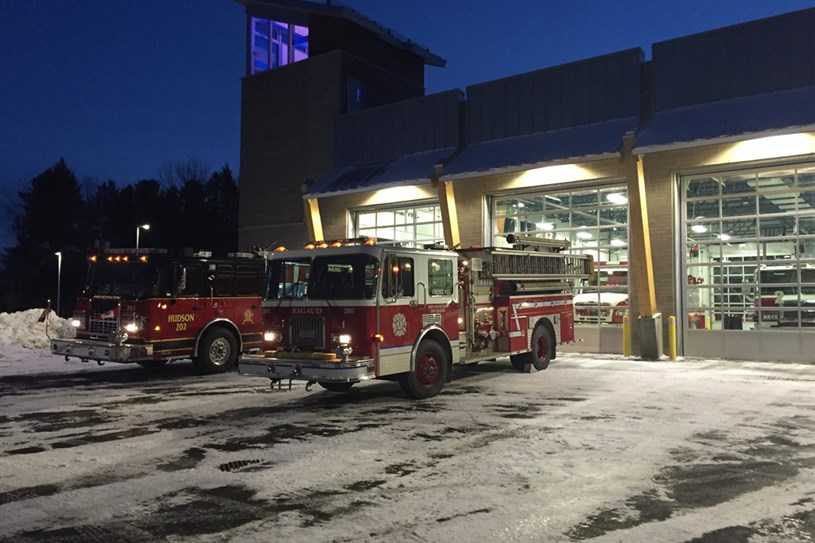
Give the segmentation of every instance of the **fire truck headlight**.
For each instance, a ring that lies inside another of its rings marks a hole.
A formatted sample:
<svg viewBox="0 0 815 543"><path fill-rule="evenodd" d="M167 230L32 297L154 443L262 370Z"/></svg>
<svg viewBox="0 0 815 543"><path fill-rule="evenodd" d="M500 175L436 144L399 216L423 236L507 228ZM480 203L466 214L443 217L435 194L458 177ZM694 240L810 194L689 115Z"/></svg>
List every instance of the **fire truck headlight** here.
<svg viewBox="0 0 815 543"><path fill-rule="evenodd" d="M124 327L127 332L132 333L138 332L140 328L138 324L134 322L130 323L129 323Z"/></svg>
<svg viewBox="0 0 815 543"><path fill-rule="evenodd" d="M280 336L278 332L274 331L267 331L265 332L264 333L264 341L269 342L276 342L279 340Z"/></svg>
<svg viewBox="0 0 815 543"><path fill-rule="evenodd" d="M81 327L82 323L79 319L75 319L71 320L71 325L76 328L77 328Z"/></svg>
<svg viewBox="0 0 815 543"><path fill-rule="evenodd" d="M332 335L332 340L337 343L341 345L347 345L351 343L352 339L351 335L347 333L336 333Z"/></svg>

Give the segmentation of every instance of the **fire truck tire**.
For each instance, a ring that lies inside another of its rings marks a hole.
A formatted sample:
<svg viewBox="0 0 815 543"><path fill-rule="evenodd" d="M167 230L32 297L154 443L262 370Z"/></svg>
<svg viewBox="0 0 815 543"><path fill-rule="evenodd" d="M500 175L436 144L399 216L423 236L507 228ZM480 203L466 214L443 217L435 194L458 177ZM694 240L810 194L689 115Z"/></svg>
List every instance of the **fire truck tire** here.
<svg viewBox="0 0 815 543"><path fill-rule="evenodd" d="M216 373L222 373L231 370L235 365L237 357L237 346L236 341L232 333L222 328L214 328L206 332L199 345L197 357L193 361L200 372L209 374Z"/></svg>
<svg viewBox="0 0 815 543"><path fill-rule="evenodd" d="M531 353L522 353L524 354L510 355L510 361L513 367L518 371L524 373L531 373L532 369L531 357Z"/></svg>
<svg viewBox="0 0 815 543"><path fill-rule="evenodd" d="M345 392L349 390L354 384L353 382L319 382L318 384L323 388L328 391L333 392Z"/></svg>
<svg viewBox="0 0 815 543"><path fill-rule="evenodd" d="M440 393L447 379L449 369L449 363L443 349L435 340L425 340L420 344L416 354L415 369L401 376L399 382L402 389L408 396L414 399L423 399L433 397Z"/></svg>
<svg viewBox="0 0 815 543"><path fill-rule="evenodd" d="M553 350L553 340L552 335L547 326L540 324L534 330L531 341L531 348L530 359L532 364L536 370L545 370L548 366L550 362Z"/></svg>

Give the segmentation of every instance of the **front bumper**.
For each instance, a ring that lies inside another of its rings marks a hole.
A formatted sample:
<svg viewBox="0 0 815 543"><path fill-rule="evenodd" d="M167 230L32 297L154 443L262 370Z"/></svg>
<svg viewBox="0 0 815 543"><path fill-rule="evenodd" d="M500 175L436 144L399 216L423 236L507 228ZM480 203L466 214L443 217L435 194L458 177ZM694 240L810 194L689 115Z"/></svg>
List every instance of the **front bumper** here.
<svg viewBox="0 0 815 543"><path fill-rule="evenodd" d="M88 360L124 363L153 360L153 345L145 344L129 344L125 343L119 344L93 340L71 339L51 339L51 354L66 356L66 360L71 357Z"/></svg>
<svg viewBox="0 0 815 543"><path fill-rule="evenodd" d="M267 377L273 379L284 379L339 383L348 382L357 382L374 378L375 374L373 358L362 358L350 359L346 362L313 360L306 358L273 358L260 355L244 355L239 358L238 367L240 375Z"/></svg>

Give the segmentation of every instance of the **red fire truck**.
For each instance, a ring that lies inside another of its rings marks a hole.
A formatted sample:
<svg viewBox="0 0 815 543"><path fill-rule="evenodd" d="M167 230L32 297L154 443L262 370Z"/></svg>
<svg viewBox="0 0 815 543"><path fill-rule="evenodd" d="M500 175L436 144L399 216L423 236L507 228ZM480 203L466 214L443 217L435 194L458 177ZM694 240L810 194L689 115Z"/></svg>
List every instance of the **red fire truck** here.
<svg viewBox="0 0 815 543"><path fill-rule="evenodd" d="M51 353L85 361L135 363L148 367L161 365L173 359L192 359L197 368L203 373L219 373L234 368L238 353L261 349L263 335L262 306L266 260L249 253L232 254L227 258L213 258L208 251L170 258L164 249L114 249L90 256L86 285L76 304L69 332L51 340Z"/></svg>
<svg viewBox="0 0 815 543"><path fill-rule="evenodd" d="M572 282L590 277L593 269L591 256L560 253L569 242L513 237L514 249L475 248L452 251L439 248L418 249L379 244L368 238L310 243L305 250L275 251L268 265L269 296L264 306L267 352L240 356L239 371L244 375L269 377L273 384L282 380L308 380L307 388L316 382L329 391L345 391L358 382L375 378L398 380L405 392L414 399L436 396L452 375L452 364L468 364L507 355L519 371L544 370L556 353L556 344L574 341Z"/></svg>
<svg viewBox="0 0 815 543"><path fill-rule="evenodd" d="M796 267L788 265L761 265L756 271L756 285L755 308L753 319L757 328L771 328L810 327L815 326L815 268L810 265L801 265Z"/></svg>

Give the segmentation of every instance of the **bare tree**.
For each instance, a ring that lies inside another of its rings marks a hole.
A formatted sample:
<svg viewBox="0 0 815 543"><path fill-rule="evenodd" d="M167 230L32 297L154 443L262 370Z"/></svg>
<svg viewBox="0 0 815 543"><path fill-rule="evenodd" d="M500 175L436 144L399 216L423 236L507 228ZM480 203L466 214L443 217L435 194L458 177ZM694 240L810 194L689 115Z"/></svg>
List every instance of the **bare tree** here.
<svg viewBox="0 0 815 543"><path fill-rule="evenodd" d="M211 168L202 160L196 157L193 157L174 162L168 161L164 162L159 170L158 179L165 188L182 186L187 182L192 181L196 181L204 183L211 176Z"/></svg>

